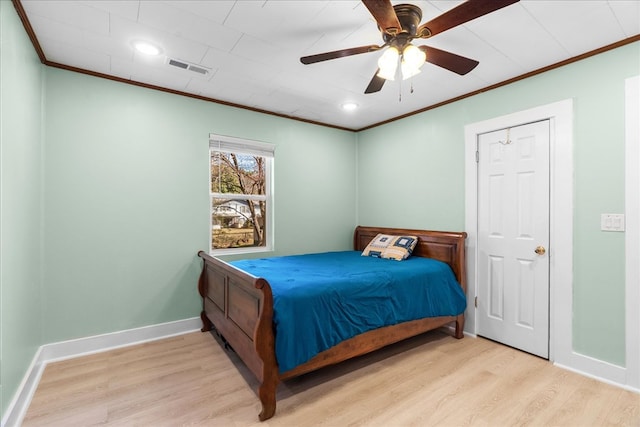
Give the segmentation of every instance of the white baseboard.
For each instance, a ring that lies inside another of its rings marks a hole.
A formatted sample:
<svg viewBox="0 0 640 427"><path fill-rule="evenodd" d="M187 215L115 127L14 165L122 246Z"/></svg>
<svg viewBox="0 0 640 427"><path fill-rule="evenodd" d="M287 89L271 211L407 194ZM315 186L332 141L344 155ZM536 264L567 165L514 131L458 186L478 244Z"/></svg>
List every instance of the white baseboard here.
<svg viewBox="0 0 640 427"><path fill-rule="evenodd" d="M34 394L46 365L51 362L63 360L157 340L192 332L199 331L201 327L201 321L200 317L186 319L94 336L43 345L37 351L13 399L9 405L0 425L4 427L16 427L21 424Z"/></svg>
<svg viewBox="0 0 640 427"><path fill-rule="evenodd" d="M640 394L640 389L633 386L627 381L627 369L623 367L616 365L578 353L572 352L569 363L565 363L555 362L554 365L559 367L602 382Z"/></svg>
<svg viewBox="0 0 640 427"><path fill-rule="evenodd" d="M188 319L121 331L61 342L43 345L42 347L43 359L49 362L53 362L110 350L165 338L186 333L193 332L200 329L202 325L199 317L195 317Z"/></svg>
<svg viewBox="0 0 640 427"><path fill-rule="evenodd" d="M41 362L42 347L39 347L17 391L9 405L5 414L1 421L1 427L12 427L20 425L39 382L46 365Z"/></svg>

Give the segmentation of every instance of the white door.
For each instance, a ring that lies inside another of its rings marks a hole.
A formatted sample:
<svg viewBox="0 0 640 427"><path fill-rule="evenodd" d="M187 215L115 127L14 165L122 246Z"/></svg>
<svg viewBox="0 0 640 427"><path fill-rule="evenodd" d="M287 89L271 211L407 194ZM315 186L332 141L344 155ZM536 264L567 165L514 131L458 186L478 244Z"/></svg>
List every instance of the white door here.
<svg viewBox="0 0 640 427"><path fill-rule="evenodd" d="M478 136L478 293L477 297L478 317L477 334L545 358L549 357L549 141L550 130L549 120L533 123L483 134Z"/></svg>

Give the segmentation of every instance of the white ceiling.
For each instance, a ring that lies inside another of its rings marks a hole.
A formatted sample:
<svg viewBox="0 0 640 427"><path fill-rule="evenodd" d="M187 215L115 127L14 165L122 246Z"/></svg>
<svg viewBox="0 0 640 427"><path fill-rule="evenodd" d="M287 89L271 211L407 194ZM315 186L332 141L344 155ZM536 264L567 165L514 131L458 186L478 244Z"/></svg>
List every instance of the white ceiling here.
<svg viewBox="0 0 640 427"><path fill-rule="evenodd" d="M233 1L69 0L20 0L47 61L226 102L339 127L356 130L425 108L638 35L640 31L640 0L558 0L554 1L524 0L425 40L415 39L414 44L431 46L481 61L480 65L467 75L461 76L428 63L424 65L419 75L403 82L386 82L381 92L364 95L364 90L376 71L379 51L308 65L299 62L301 56L352 47L383 43L375 21L360 0L241 0ZM423 23L458 5L460 1L406 1L423 9ZM164 52L156 57L148 57L133 50L133 40L148 40L160 46ZM167 65L167 57L210 69L207 76ZM357 103L360 107L354 112L344 112L339 106L348 101Z"/></svg>

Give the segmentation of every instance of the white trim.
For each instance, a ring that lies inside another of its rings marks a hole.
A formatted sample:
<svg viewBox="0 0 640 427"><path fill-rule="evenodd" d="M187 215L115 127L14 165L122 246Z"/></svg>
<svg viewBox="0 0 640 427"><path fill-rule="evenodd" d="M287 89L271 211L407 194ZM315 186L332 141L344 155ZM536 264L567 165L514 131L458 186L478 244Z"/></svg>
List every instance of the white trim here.
<svg viewBox="0 0 640 427"><path fill-rule="evenodd" d="M2 427L11 427L20 425L26 413L44 370L47 364L53 362L111 350L167 338L197 331L201 329L201 321L199 317L187 319L99 335L44 345L38 349L13 399L10 403L1 423Z"/></svg>
<svg viewBox="0 0 640 427"><path fill-rule="evenodd" d="M60 342L48 344L42 346L43 359L48 363L92 354L171 337L200 330L202 326L200 317L193 318L153 325L132 329Z"/></svg>
<svg viewBox="0 0 640 427"><path fill-rule="evenodd" d="M496 130L542 120L550 119L550 180L551 186L550 199L550 332L549 359L571 367L572 339L573 223L573 101L570 99L465 126L465 229L468 234L467 245L468 306L465 326L471 335L476 333L477 315L473 302L477 292L477 168L476 158L477 135Z"/></svg>
<svg viewBox="0 0 640 427"><path fill-rule="evenodd" d="M627 373L626 383L637 390L640 389L640 314L638 310L638 301L640 301L640 267L638 263L640 256L640 173L638 169L640 162L640 76L636 76L625 81L626 94L625 99L625 212L626 225L625 242L625 261L626 267L625 280L626 284L625 301L626 321L625 319L626 334L625 338L626 346L625 362Z"/></svg>
<svg viewBox="0 0 640 427"><path fill-rule="evenodd" d="M23 419L26 414L28 408L40 380L45 367L41 360L42 347L39 347L29 367L12 400L9 404L3 418L0 423L1 427L12 427L21 425Z"/></svg>
<svg viewBox="0 0 640 427"><path fill-rule="evenodd" d="M554 363L555 366L592 378L605 383L638 393L640 389L633 387L625 382L626 372L625 368L575 352L571 355L573 364L569 366L558 363Z"/></svg>

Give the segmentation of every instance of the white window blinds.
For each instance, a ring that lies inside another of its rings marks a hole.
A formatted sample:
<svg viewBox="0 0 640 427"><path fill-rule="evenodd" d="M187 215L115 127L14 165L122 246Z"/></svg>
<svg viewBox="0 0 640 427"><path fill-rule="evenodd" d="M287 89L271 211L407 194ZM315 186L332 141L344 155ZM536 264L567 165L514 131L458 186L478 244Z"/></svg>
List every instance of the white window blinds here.
<svg viewBox="0 0 640 427"><path fill-rule="evenodd" d="M273 158L275 150L275 144L272 144L258 141L243 139L220 135L210 134L209 139L209 146L210 150L215 150L225 152L241 153L255 156L259 156Z"/></svg>

